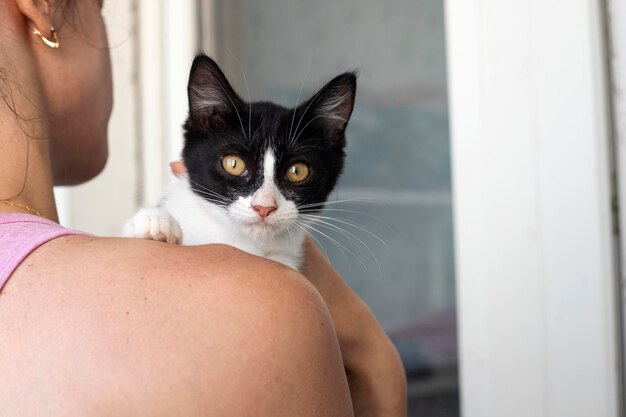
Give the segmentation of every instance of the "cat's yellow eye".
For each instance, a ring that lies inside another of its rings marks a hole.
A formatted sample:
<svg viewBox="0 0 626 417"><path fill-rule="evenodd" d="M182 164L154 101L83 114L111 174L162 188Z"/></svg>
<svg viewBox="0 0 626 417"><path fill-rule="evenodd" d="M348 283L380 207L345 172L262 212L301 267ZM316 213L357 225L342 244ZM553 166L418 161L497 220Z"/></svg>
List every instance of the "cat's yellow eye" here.
<svg viewBox="0 0 626 417"><path fill-rule="evenodd" d="M286 174L286 179L293 183L298 183L303 181L307 179L310 173L309 167L303 163L295 163L288 168Z"/></svg>
<svg viewBox="0 0 626 417"><path fill-rule="evenodd" d="M236 155L226 155L222 160L222 166L226 172L232 175L237 176L243 176L246 172L246 165L242 158Z"/></svg>

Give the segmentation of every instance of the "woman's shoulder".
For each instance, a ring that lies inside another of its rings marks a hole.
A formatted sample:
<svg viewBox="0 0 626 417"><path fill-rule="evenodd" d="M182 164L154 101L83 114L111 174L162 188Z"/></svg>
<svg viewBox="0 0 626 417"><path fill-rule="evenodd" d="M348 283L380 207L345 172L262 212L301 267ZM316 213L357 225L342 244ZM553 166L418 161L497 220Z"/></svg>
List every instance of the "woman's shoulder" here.
<svg viewBox="0 0 626 417"><path fill-rule="evenodd" d="M6 287L15 286L30 282L56 281L58 285L66 285L70 288L83 288L87 292L91 291L102 292L105 285L128 291L138 291L137 283L148 282L153 286L168 287L173 291L184 285L197 285L203 281L212 281L212 286L218 286L218 282L241 282L241 277L246 276L247 285L269 287L280 285L275 279L263 280L262 276L292 276L296 281L305 279L296 272L280 264L244 252L231 246L220 244L189 246L174 245L145 239L99 237L82 234L71 234L54 239L38 248L27 257L14 272Z"/></svg>
<svg viewBox="0 0 626 417"><path fill-rule="evenodd" d="M93 403L115 415L134 408L153 414L205 415L206 410L180 410L181 404L190 407L203 403L217 403L225 381L237 377L242 385L249 380L250 372L233 373L232 369L241 369L239 357L252 358L248 363L279 364L292 353L307 358L306 348L330 344L323 334L333 327L319 324L330 320L322 300L303 277L283 265L249 255L225 245L179 246L137 239L69 235L53 240L37 249L21 264L0 294L0 358L0 374L6 376L0 383L0 388L16 394L4 399L6 407L22 407L23 403L36 404L49 410L56 404L66 410L68 397L81 406ZM32 379L46 381L46 391L32 391ZM31 393L32 400L15 403L14 398L30 398ZM268 366L262 370L251 374L264 375ZM309 355L318 357L319 349ZM298 370L304 365L297 361Z"/></svg>
<svg viewBox="0 0 626 417"><path fill-rule="evenodd" d="M210 264L217 268L228 259L247 257L244 253L232 247L225 245L182 246L141 239L106 237L100 237L80 233L64 235L43 245L30 255L25 261L26 269L33 270L54 268L77 274L102 272L108 275L115 274L130 275L146 273L156 274L165 272L170 273L177 271L188 271L201 264Z"/></svg>

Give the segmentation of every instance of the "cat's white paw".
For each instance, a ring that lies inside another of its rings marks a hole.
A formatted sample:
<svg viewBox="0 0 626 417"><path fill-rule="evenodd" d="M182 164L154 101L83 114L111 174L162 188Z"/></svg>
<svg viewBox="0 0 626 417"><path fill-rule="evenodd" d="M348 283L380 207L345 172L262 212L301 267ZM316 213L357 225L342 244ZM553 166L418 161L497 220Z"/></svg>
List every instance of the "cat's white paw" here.
<svg viewBox="0 0 626 417"><path fill-rule="evenodd" d="M135 238L147 239L175 244L180 244L182 241L182 232L177 222L167 211L157 208L140 209L131 219L126 222L123 231L123 236Z"/></svg>

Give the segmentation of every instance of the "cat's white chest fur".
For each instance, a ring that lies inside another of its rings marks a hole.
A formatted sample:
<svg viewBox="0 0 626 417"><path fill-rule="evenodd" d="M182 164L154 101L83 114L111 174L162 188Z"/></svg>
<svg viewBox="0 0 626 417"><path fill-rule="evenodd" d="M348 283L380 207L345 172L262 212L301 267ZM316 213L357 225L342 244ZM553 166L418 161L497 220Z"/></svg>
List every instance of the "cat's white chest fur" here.
<svg viewBox="0 0 626 417"><path fill-rule="evenodd" d="M230 245L249 253L279 262L295 269L299 268L301 262L304 233L300 227L290 227L281 231L275 231L272 227L265 228L258 225L243 225L240 219L235 220L229 210L223 206L210 202L193 192L186 177L178 178L157 208L145 208L138 211L125 225L123 234L127 237L143 238L187 245L220 244ZM243 200L242 205L251 203Z"/></svg>

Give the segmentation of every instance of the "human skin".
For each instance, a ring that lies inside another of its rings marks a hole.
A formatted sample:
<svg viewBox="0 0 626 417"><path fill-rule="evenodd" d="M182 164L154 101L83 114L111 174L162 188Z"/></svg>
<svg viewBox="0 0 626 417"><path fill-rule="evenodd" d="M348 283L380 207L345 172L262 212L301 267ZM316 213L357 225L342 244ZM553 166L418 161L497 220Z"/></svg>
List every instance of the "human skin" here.
<svg viewBox="0 0 626 417"><path fill-rule="evenodd" d="M312 243L307 241L304 276L279 264L224 246L183 247L141 240L68 236L51 241L30 255L15 272L0 295L0 415L89 415L332 416L406 416L406 391L403 371L397 353L367 307L353 294ZM110 64L100 6L96 0L76 0L76 10L62 11L57 3L40 0L5 0L0 3L0 66L6 79L0 87L10 106L0 103L0 199L10 199L35 208L52 221L57 217L51 185L80 183L98 174L107 158L106 131L112 105ZM50 49L31 33L34 26L47 35L49 27L57 27L62 48ZM0 212L25 212L17 207L0 205Z"/></svg>
<svg viewBox="0 0 626 417"><path fill-rule="evenodd" d="M276 263L244 254L230 247L180 247L136 240L67 237L58 239L35 252L17 271L6 286L0 299L0 314L3 324L0 329L0 415L90 416L105 415L126 416L352 416L352 407L338 343L327 307L315 288L299 274Z"/></svg>

